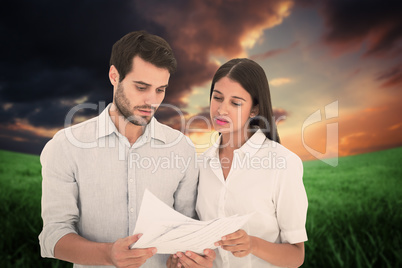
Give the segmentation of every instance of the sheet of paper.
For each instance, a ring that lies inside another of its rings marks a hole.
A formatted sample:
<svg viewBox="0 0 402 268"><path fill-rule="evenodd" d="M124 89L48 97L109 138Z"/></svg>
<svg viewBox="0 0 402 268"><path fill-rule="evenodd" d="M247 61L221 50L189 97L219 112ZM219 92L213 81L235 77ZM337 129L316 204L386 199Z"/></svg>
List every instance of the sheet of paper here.
<svg viewBox="0 0 402 268"><path fill-rule="evenodd" d="M172 254L177 252L189 250L201 254L205 248L215 249L214 243L220 240L222 236L235 232L243 226L250 218L251 214L240 216L235 215L230 217L216 219L209 221L200 221L192 219L183 215L171 208L153 195L150 191L146 190L144 195L135 229L133 234L142 233L143 235L138 241L131 246L131 248L141 248L156 247L159 254Z"/></svg>

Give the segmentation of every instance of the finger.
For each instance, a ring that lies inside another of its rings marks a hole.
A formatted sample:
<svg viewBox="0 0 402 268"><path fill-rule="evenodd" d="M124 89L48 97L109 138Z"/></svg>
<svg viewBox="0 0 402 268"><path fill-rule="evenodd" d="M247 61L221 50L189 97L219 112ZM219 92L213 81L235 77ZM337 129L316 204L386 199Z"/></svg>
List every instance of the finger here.
<svg viewBox="0 0 402 268"><path fill-rule="evenodd" d="M130 236L126 237L126 241L128 245L129 246L134 243L138 241L142 235L143 234L137 234Z"/></svg>
<svg viewBox="0 0 402 268"><path fill-rule="evenodd" d="M195 262L187 256L184 254L180 252L178 253L177 254L178 258L179 256L180 264L184 267L197 267L197 263Z"/></svg>
<svg viewBox="0 0 402 268"><path fill-rule="evenodd" d="M167 263L167 267L171 268L173 267L177 267L178 264L178 260L177 256L173 255L171 255L168 259Z"/></svg>
<svg viewBox="0 0 402 268"><path fill-rule="evenodd" d="M208 260L198 254L195 253L190 251L186 251L185 256L191 260L195 263L196 263L203 266L207 264L208 262Z"/></svg>
<svg viewBox="0 0 402 268"><path fill-rule="evenodd" d="M131 250L130 251L130 258L141 258L145 257L146 259L151 257L156 254L157 250L156 248L143 248L145 249L140 248L136 248Z"/></svg>
<svg viewBox="0 0 402 268"><path fill-rule="evenodd" d="M246 247L243 245L234 245L226 246L224 245L220 247L223 249L231 252L244 251L246 250Z"/></svg>
<svg viewBox="0 0 402 268"><path fill-rule="evenodd" d="M244 230L241 229L233 233L226 235L221 238L222 241L228 240L241 238L242 237L246 234Z"/></svg>
<svg viewBox="0 0 402 268"><path fill-rule="evenodd" d="M222 240L220 243L220 245L234 245L245 244L247 243L247 239L246 241L245 237L242 237L242 238L226 240Z"/></svg>
<svg viewBox="0 0 402 268"><path fill-rule="evenodd" d="M232 252L232 254L236 257L243 257L248 255L249 253L246 251L238 251L236 252Z"/></svg>
<svg viewBox="0 0 402 268"><path fill-rule="evenodd" d="M172 255L167 259L166 264L167 267L171 267L172 257Z"/></svg>
<svg viewBox="0 0 402 268"><path fill-rule="evenodd" d="M209 249L205 249L207 250L204 250L204 256L202 256L196 253L190 251L186 251L185 256L192 260L194 263L185 262L188 264L193 265L192 267L195 267L194 264L204 267L212 267L213 265L213 260L215 259L216 255L214 251Z"/></svg>
<svg viewBox="0 0 402 268"><path fill-rule="evenodd" d="M211 261L215 260L216 256L216 254L214 250L209 249L205 249L203 253L204 253L205 257L206 258Z"/></svg>

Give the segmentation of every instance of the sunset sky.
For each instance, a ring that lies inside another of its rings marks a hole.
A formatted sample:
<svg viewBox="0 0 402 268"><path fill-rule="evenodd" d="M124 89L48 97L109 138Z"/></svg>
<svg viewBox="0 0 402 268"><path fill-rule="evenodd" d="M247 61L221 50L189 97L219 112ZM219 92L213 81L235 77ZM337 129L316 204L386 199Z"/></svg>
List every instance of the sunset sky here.
<svg viewBox="0 0 402 268"><path fill-rule="evenodd" d="M210 82L219 65L234 57L248 57L259 63L264 69L269 80L273 105L278 121L279 134L284 145L296 153L304 160L316 159L319 153L323 158L356 154L402 146L402 15L402 2L395 0L321 0L201 1L195 0L155 1L13 1L0 11L2 42L0 64L0 149L39 154L45 143L63 126L68 111L77 104L107 102L112 101L112 89L108 77L110 51L113 43L130 31L143 30L162 36L172 47L178 62L178 72L171 77L164 103L178 106L185 116L185 126L181 125L177 113L170 109L158 113L157 118L170 126L185 130L201 152L214 138L204 121L196 118L208 116ZM85 109L74 118L78 122L97 115L99 111ZM333 130L327 133L327 125Z"/></svg>

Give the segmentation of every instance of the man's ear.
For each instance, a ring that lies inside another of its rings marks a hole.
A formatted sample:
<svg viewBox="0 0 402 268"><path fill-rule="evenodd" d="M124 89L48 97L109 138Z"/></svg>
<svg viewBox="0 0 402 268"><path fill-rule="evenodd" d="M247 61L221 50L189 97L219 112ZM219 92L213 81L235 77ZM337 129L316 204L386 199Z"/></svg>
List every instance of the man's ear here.
<svg viewBox="0 0 402 268"><path fill-rule="evenodd" d="M119 82L119 74L115 66L111 64L109 72L109 77L110 81L113 86L117 86L117 85Z"/></svg>
<svg viewBox="0 0 402 268"><path fill-rule="evenodd" d="M252 108L250 114L250 116L251 118L257 116L259 112L259 108L258 104L253 107Z"/></svg>

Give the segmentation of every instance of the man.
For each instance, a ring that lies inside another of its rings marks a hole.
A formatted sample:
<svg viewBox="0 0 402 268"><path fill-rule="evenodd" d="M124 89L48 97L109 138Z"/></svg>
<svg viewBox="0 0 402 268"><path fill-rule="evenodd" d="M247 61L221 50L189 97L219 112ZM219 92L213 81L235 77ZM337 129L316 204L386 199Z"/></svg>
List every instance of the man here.
<svg viewBox="0 0 402 268"><path fill-rule="evenodd" d="M169 45L161 38L142 31L129 33L114 44L110 61L109 79L114 88L113 101L98 117L59 131L46 145L41 155L42 173L42 215L44 226L39 237L42 257L52 257L75 263L73 267L89 267L99 265L107 265L119 267L165 267L168 255L156 254L156 248L138 249L129 250L129 246L139 239L140 233L132 236L145 188L149 190L164 202L183 214L193 217L195 204L198 173L195 164L195 151L189 139L179 132L159 123L153 116L155 112L163 100L170 76L176 69L176 61ZM192 253L192 258L183 257L183 263L193 267L210 266L215 255L212 250L207 250L205 258ZM157 164L164 160L165 166Z"/></svg>

